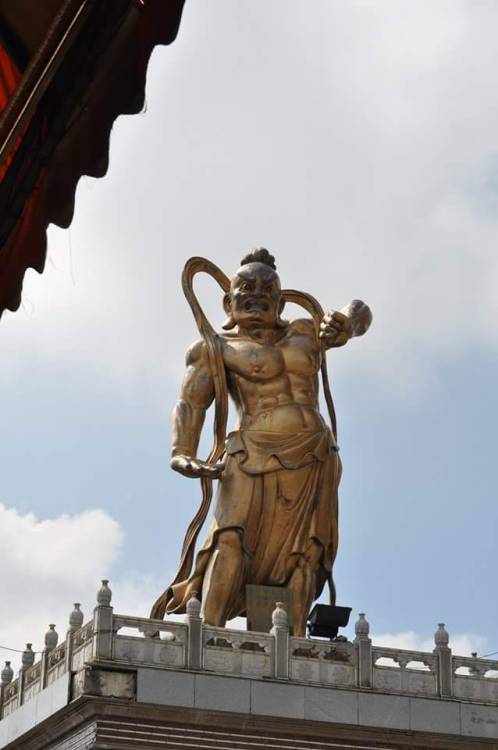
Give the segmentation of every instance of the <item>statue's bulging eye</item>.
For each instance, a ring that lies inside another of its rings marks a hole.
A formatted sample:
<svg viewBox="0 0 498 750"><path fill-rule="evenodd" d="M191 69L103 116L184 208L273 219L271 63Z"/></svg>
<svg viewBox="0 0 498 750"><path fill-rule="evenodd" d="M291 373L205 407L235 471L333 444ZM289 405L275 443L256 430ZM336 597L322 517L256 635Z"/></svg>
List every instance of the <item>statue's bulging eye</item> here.
<svg viewBox="0 0 498 750"><path fill-rule="evenodd" d="M240 290L243 291L252 291L252 286L251 284L247 282L243 282L240 287Z"/></svg>

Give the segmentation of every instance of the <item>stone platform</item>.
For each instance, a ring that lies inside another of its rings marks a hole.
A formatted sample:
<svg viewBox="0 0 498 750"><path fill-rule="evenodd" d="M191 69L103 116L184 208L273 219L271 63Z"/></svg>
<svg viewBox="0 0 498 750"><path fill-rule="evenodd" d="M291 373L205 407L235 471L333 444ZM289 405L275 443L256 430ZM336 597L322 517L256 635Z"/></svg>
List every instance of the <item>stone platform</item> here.
<svg viewBox="0 0 498 750"><path fill-rule="evenodd" d="M0 742L2 748L30 750L97 748L239 748L317 750L328 748L413 748L498 748L498 661L452 655L445 626L437 627L434 651L422 652L373 646L364 614L356 622L354 642L331 641L290 637L285 610L276 607L270 634L205 626L199 615L199 601L191 599L184 622L160 621L114 614L106 583L99 593L92 620L83 625L73 611L67 636L59 645L53 628L47 633L45 650L37 663L28 648L23 657L23 666L15 680L7 669L2 672Z"/></svg>

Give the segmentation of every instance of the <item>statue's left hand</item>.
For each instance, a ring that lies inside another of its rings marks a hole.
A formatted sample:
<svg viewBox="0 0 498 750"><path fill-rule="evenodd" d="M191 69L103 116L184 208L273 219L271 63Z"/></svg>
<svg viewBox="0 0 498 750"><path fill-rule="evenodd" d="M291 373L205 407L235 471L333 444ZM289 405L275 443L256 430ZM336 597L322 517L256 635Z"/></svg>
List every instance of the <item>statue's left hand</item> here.
<svg viewBox="0 0 498 750"><path fill-rule="evenodd" d="M174 455L170 461L171 468L189 478L196 478L207 477L212 479L216 479L220 478L226 465L221 462L214 464L210 464L194 457L182 455Z"/></svg>
<svg viewBox="0 0 498 750"><path fill-rule="evenodd" d="M345 345L349 339L353 336L353 322L350 317L341 312L335 311L328 311L324 316L320 325L320 338L327 348L337 347Z"/></svg>

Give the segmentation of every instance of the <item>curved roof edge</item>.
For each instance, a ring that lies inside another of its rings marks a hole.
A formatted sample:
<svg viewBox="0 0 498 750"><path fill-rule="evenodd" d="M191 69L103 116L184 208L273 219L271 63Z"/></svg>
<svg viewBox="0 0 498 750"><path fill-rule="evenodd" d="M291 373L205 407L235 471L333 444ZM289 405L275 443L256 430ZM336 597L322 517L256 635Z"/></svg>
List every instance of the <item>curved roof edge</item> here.
<svg viewBox="0 0 498 750"><path fill-rule="evenodd" d="M103 177L108 167L110 134L115 120L120 114L136 114L144 107L147 65L153 49L157 44L170 44L176 37L180 23L184 0L108 0L103 3L93 3L77 36L37 104L36 108L16 144L15 151L0 185L0 316L5 309L15 311L20 305L23 279L27 268L33 268L42 274L46 256L46 232L50 222L67 228L72 221L77 183L83 175Z"/></svg>

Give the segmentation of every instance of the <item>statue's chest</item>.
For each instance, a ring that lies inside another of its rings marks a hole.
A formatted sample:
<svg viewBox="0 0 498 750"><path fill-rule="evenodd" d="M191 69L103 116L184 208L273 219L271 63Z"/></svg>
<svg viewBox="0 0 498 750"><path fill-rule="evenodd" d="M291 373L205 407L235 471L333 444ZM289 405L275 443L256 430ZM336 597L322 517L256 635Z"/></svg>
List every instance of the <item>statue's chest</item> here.
<svg viewBox="0 0 498 750"><path fill-rule="evenodd" d="M260 381L273 379L285 374L294 374L310 375L318 369L316 354L305 337L296 336L291 339L285 339L273 345L266 345L255 342L240 341L232 342L225 347L224 356L225 364L228 370L248 380Z"/></svg>

